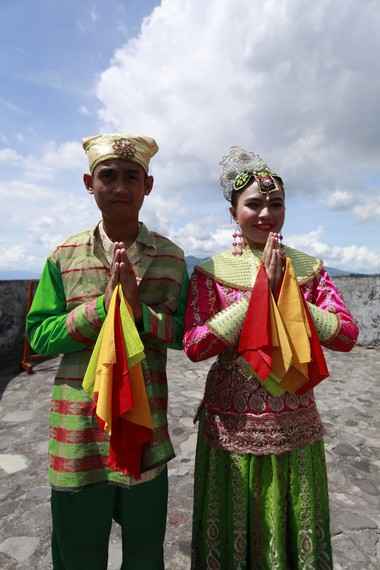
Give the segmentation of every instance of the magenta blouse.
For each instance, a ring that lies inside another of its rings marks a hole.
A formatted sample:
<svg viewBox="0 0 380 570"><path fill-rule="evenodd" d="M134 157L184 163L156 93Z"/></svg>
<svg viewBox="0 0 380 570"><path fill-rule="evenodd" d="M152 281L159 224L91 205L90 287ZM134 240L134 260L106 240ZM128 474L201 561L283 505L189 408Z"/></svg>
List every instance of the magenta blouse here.
<svg viewBox="0 0 380 570"><path fill-rule="evenodd" d="M301 396L288 393L275 397L270 395L253 375L244 374L238 363L235 348L216 336L208 327L208 321L219 312L244 296L249 297L250 293L222 285L196 268L191 279L185 321L184 350L191 361L198 361L217 356L208 373L202 407L202 431L211 446L219 447L231 452L261 454L280 454L322 439L323 429L312 390ZM319 274L300 287L305 299L320 308L336 314L340 322L335 336L322 344L330 349L349 352L357 340L358 328L346 306L341 294L326 271L322 269Z"/></svg>

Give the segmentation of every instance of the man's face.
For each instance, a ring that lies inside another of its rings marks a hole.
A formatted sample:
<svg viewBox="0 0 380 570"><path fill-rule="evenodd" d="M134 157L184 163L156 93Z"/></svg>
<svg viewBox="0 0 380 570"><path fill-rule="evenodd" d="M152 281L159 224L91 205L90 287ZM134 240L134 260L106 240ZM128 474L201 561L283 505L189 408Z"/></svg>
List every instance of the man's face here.
<svg viewBox="0 0 380 570"><path fill-rule="evenodd" d="M143 204L145 196L149 194L152 188L153 182L153 178L147 175L142 167L136 163L128 160L116 158L104 161L97 165L92 175L85 175L84 180L86 186L89 192L93 194L96 202L104 217L113 220L134 221L138 219L139 212Z"/></svg>

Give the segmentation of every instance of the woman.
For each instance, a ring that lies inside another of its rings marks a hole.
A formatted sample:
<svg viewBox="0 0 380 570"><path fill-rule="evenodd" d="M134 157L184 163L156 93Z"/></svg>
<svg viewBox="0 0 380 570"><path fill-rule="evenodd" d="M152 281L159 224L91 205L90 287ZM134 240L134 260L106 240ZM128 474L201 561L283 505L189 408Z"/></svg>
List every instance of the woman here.
<svg viewBox="0 0 380 570"><path fill-rule="evenodd" d="M241 231L243 242L240 256L225 251L195 268L191 281L186 317L184 344L186 353L191 360L198 361L217 356L208 373L204 397L199 413L199 432L196 457L192 561L192 570L214 569L227 570L258 569L262 570L329 569L333 567L330 538L328 495L322 424L315 403L312 389L287 390L280 388L274 393L243 357L241 331L258 331L260 303L252 310L250 300L256 277L263 274L272 303L279 305L287 273L293 268L298 282L295 286L304 307L305 330L314 331L317 345L310 366L322 366L321 379L326 376L319 343L333 350L350 351L354 345L359 332L339 292L319 260L281 244L281 231L285 215L285 196L283 182L258 156L239 147L232 147L222 161L221 183L225 197L231 204L230 211ZM283 379L269 374L273 385L280 387ZM273 347L268 353L270 361Z"/></svg>

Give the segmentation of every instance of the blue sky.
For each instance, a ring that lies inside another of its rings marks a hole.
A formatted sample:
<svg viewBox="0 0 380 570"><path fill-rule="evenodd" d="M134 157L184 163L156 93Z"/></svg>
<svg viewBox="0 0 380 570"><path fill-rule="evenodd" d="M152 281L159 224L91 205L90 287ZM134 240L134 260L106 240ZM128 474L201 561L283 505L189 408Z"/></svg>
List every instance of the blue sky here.
<svg viewBox="0 0 380 570"><path fill-rule="evenodd" d="M136 0L121 2L113 1L99 2L68 0L64 2L53 0L1 0L0 11L2 26L0 60L1 86L0 104L1 116L1 134L14 143L20 150L29 152L33 145L43 146L48 140L64 141L81 139L87 131L92 133L98 122L96 114L99 104L94 93L98 74L108 66L114 51L139 32L142 18L150 13L156 2ZM22 145L16 135L21 133L25 138Z"/></svg>
<svg viewBox="0 0 380 570"><path fill-rule="evenodd" d="M122 130L155 136L161 148L152 165L156 185L141 214L149 226L164 233L182 245L187 253L204 257L229 246L233 227L218 186L219 160L230 145L239 144L262 155L286 179L287 217L284 233L287 242L324 259L327 265L350 270L380 274L380 182L379 178L380 136L377 118L380 113L379 11L375 1L325 0L312 5L304 0L218 0L110 1L2 0L0 7L2 30L0 41L0 195L2 218L0 238L0 270L38 271L52 247L67 236L95 224L99 215L82 187L81 176L87 165L80 144L83 137L100 132Z"/></svg>

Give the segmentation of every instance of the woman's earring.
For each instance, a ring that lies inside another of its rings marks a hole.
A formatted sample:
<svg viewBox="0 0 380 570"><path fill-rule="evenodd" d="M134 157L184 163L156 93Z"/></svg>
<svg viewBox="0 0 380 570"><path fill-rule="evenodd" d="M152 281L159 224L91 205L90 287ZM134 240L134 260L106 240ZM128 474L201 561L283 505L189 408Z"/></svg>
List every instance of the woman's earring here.
<svg viewBox="0 0 380 570"><path fill-rule="evenodd" d="M236 256L238 255L242 255L245 244L245 242L240 228L238 224L237 227L233 232L232 237L233 237L232 246L232 254Z"/></svg>

